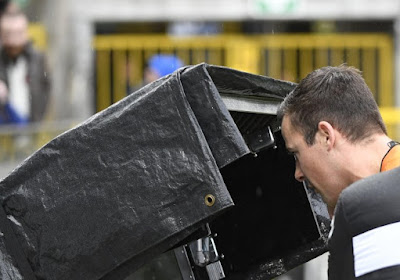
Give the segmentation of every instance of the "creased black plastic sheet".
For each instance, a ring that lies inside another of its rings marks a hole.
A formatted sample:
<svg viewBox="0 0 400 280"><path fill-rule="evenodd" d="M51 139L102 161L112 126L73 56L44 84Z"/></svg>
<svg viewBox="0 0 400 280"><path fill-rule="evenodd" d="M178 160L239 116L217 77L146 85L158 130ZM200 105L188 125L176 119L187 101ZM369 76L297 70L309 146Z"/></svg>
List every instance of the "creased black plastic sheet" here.
<svg viewBox="0 0 400 280"><path fill-rule="evenodd" d="M215 85L208 73L210 66L202 65L186 68L153 83L90 118L84 123L54 139L30 157L0 183L1 201L24 252L38 279L100 279L111 271L118 273L118 268L129 260L133 270L151 258L169 249L202 225L234 204L219 172L219 168L248 153L248 148L220 97ZM217 201L211 207L204 204L207 193L213 195Z"/></svg>
<svg viewBox="0 0 400 280"><path fill-rule="evenodd" d="M23 278L17 266L13 257L8 251L6 247L3 232L0 237L0 279L5 280L22 280Z"/></svg>

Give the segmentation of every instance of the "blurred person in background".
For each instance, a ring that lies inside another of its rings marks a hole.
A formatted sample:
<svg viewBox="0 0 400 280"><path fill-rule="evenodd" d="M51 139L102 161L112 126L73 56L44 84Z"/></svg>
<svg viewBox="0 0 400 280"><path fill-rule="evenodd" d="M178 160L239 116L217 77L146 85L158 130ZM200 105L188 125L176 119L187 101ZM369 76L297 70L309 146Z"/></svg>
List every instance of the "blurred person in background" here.
<svg viewBox="0 0 400 280"><path fill-rule="evenodd" d="M38 122L42 120L46 111L49 98L50 84L49 72L48 72L44 54L34 48L28 37L28 20L25 14L19 11L5 12L0 19L0 40L1 44L0 57L0 116L4 116L3 123L15 123Z"/></svg>
<svg viewBox="0 0 400 280"><path fill-rule="evenodd" d="M182 61L175 55L162 54L158 54L153 56L149 59L146 67L144 73L144 83L147 84L152 82L162 77L172 73L176 70L180 68L184 65Z"/></svg>
<svg viewBox="0 0 400 280"><path fill-rule="evenodd" d="M146 62L144 66L143 73L143 80L141 84L132 87L128 86L128 90L127 94L130 94L141 88L146 85L164 76L168 75L172 73L176 70L184 66L184 64L181 59L174 55L170 54L155 54L149 58Z"/></svg>

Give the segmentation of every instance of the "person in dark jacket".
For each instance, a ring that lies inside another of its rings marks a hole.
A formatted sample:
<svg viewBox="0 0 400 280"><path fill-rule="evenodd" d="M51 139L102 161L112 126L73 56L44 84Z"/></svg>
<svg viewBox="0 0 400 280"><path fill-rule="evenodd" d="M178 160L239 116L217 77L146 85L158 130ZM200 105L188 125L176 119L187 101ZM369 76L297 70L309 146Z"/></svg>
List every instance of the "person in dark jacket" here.
<svg viewBox="0 0 400 280"><path fill-rule="evenodd" d="M35 49L28 38L28 21L26 16L20 12L4 13L0 19L0 39L1 43L0 58L0 116L7 116L6 109L9 108L19 117L17 119L27 122L37 122L42 120L46 111L49 98L50 84L50 74L47 68L44 54ZM3 122L13 123L13 119L8 119Z"/></svg>
<svg viewBox="0 0 400 280"><path fill-rule="evenodd" d="M330 254L328 275L330 280L367 279L400 279L400 185L395 183L400 171L396 169L391 172L383 172L378 176L359 181L382 171L386 171L400 165L400 156L398 143L389 138L377 105L359 70L344 65L337 67L323 67L308 74L285 99L278 110L278 117L282 122L281 126L287 149L296 159L295 178L319 192L327 205L329 213L333 219L328 244Z"/></svg>

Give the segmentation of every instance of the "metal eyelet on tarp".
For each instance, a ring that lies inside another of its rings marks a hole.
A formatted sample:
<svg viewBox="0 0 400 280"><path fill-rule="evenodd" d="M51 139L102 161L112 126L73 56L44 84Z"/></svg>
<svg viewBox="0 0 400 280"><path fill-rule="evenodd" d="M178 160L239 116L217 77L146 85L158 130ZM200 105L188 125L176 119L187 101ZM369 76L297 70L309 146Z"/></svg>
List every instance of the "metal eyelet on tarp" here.
<svg viewBox="0 0 400 280"><path fill-rule="evenodd" d="M210 207L214 205L215 204L215 200L216 200L214 196L211 194L207 194L205 197L205 204Z"/></svg>

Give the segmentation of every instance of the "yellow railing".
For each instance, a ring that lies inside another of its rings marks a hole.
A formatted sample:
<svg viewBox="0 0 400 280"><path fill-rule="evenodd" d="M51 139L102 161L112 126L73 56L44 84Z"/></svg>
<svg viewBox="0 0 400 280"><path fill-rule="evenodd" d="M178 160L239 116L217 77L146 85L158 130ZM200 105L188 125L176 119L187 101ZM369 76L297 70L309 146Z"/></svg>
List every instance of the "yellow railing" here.
<svg viewBox="0 0 400 280"><path fill-rule="evenodd" d="M28 27L28 33L30 38L33 42L35 46L36 47L40 50L44 51L47 47L47 33L45 28L42 24L38 23L30 23Z"/></svg>
<svg viewBox="0 0 400 280"><path fill-rule="evenodd" d="M96 107L98 112L124 97L130 91L142 85L144 65L151 56L157 53L173 53L180 57L186 64L197 64L203 62L221 65L226 65L226 56L227 37L211 37L205 40L203 37L178 38L163 36L143 36L139 35L131 36L126 36L113 35L109 36L97 36L94 41L94 47L96 51L96 86L97 90L96 103Z"/></svg>
<svg viewBox="0 0 400 280"><path fill-rule="evenodd" d="M144 64L149 57L156 53L173 53L180 57L186 65L206 62L211 64L222 65L249 72L297 82L313 69L327 65L338 65L345 62L362 70L364 77L379 103L381 112L388 129L389 135L394 139L400 141L400 108L393 108L394 103L393 92L393 59L392 40L388 35L372 34L340 34L318 35L303 34L305 35L224 36L202 37L185 37L181 38L162 35L151 36L139 35L132 36L128 35L96 36L93 43L96 54L96 89L97 110L103 109L122 98L132 89L141 85L142 81ZM33 124L24 128L13 126L0 128L0 162L12 160L20 160L26 157L48 141L73 125L67 122L52 124ZM41 24L32 23L29 27L29 33L36 46L44 51L47 47L47 37L45 29Z"/></svg>
<svg viewBox="0 0 400 280"><path fill-rule="evenodd" d="M96 107L98 111L123 98L128 93L141 86L143 78L143 68L148 58L157 53L171 53L177 55L188 65L206 62L210 64L221 65L252 73L259 74L289 81L298 82L314 69L329 65L338 65L345 63L361 70L366 81L381 108L390 136L398 140L400 139L399 127L400 127L399 109L393 109L394 103L393 74L393 44L392 39L389 35L381 34L352 34L286 34L264 35L232 35L181 37L172 37L164 35L102 35L94 37L93 46L96 52Z"/></svg>
<svg viewBox="0 0 400 280"><path fill-rule="evenodd" d="M381 107L380 110L381 113L384 121L386 125L387 126L388 134L391 138L395 140L400 141L400 108L386 107Z"/></svg>
<svg viewBox="0 0 400 280"><path fill-rule="evenodd" d="M392 40L390 36L379 34L323 34L279 35L256 36L234 35L183 37L171 37L164 35L106 35L96 36L93 43L96 54L96 86L97 90L96 103L97 110L101 110L124 97L129 92L141 85L143 77L143 69L147 59L152 55L158 53L173 53L182 59L185 64L191 65L203 62L211 64L222 65L249 72L297 82L314 69L328 65L338 65L344 63L354 66L362 70L364 78L374 94L379 105L389 107L394 105L393 92L393 59Z"/></svg>
<svg viewBox="0 0 400 280"><path fill-rule="evenodd" d="M19 162L26 158L36 151L45 144L62 133L78 124L78 120L66 120L62 121L49 121L37 123L31 123L24 125L9 124L0 126L0 164L11 162Z"/></svg>
<svg viewBox="0 0 400 280"><path fill-rule="evenodd" d="M259 37L261 49L261 65L259 73L265 75L298 82L314 69L329 65L337 66L343 63L350 65L362 70L363 76L374 95L379 105L385 107L394 105L393 92L393 59L392 40L390 36L379 34L317 34L315 35L283 35L263 36Z"/></svg>

